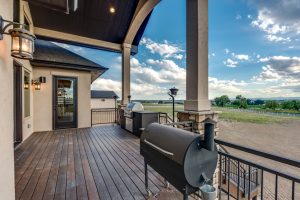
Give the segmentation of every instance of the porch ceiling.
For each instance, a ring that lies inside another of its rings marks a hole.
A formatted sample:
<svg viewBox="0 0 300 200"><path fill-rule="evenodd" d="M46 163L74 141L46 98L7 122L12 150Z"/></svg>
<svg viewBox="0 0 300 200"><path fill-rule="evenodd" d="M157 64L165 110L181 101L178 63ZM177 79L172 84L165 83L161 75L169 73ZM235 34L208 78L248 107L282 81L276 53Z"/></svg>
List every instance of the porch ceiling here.
<svg viewBox="0 0 300 200"><path fill-rule="evenodd" d="M78 0L78 9L74 12L70 12L70 14L66 14L50 8L37 5L29 2L29 6L35 28L42 30L54 31L58 33L70 34L86 38L107 42L114 44L121 44L123 43L132 20L140 0L88 0ZM137 46L143 33L149 18L148 16L136 35L132 45ZM39 33L36 33L37 36L44 39L54 39ZM111 7L115 8L115 13L110 12ZM81 40L76 42L80 44ZM75 41L70 43L76 43Z"/></svg>

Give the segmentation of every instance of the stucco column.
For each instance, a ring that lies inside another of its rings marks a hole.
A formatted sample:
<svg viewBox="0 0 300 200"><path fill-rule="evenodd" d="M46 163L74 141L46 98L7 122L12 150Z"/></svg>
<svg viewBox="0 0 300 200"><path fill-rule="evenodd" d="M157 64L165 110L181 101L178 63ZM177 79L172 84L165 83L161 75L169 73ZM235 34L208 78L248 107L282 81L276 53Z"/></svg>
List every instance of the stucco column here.
<svg viewBox="0 0 300 200"><path fill-rule="evenodd" d="M122 105L124 105L128 104L128 95L130 95L130 63L131 49L131 45L129 44L125 44L124 42L122 52Z"/></svg>
<svg viewBox="0 0 300 200"><path fill-rule="evenodd" d="M184 106L185 111L205 111L210 110L210 102L208 98L208 0L186 0L186 18L187 22L186 33L187 68L186 75L186 100Z"/></svg>

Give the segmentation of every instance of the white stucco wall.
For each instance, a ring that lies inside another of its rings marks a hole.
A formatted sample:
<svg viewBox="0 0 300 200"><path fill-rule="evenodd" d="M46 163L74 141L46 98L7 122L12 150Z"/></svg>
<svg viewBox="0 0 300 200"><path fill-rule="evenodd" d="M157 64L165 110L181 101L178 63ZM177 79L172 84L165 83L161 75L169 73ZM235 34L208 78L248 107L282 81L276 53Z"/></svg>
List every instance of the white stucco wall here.
<svg viewBox="0 0 300 200"><path fill-rule="evenodd" d="M34 132L52 130L53 123L52 114L53 110L52 103L53 95L52 97L53 81L53 76L63 76L78 77L78 128L86 127L90 127L91 123L91 109L90 92L91 76L89 72L84 72L72 70L66 70L51 68L37 67L33 67L33 80L35 80L42 76L46 77L46 83L41 85L41 90L34 90L33 93L34 108L33 119L34 119L33 128Z"/></svg>
<svg viewBox="0 0 300 200"><path fill-rule="evenodd" d="M115 108L115 100L113 99L98 99L92 98L91 101L91 108L94 109L109 108Z"/></svg>
<svg viewBox="0 0 300 200"><path fill-rule="evenodd" d="M0 198L7 200L15 200L14 183L14 160L13 137L13 61L10 55L11 36L4 35L4 40L0 40L0 78L2 85L0 88L0 153ZM13 0L0 0L0 13L4 19L12 20L13 12Z"/></svg>

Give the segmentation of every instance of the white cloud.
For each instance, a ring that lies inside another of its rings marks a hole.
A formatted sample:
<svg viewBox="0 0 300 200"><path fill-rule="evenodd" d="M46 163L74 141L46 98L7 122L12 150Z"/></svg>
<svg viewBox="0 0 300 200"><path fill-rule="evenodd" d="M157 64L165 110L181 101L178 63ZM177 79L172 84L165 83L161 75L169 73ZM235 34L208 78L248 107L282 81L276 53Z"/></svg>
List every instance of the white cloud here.
<svg viewBox="0 0 300 200"><path fill-rule="evenodd" d="M258 14L257 19L256 19L251 22L251 26L256 27L269 34L286 33L288 28L287 26L283 25L281 25L275 22L274 18L272 18L271 13L271 11L265 8L263 9L258 11Z"/></svg>
<svg viewBox="0 0 300 200"><path fill-rule="evenodd" d="M185 52L178 46L174 44L172 44L166 40L162 41L164 42L162 43L155 42L148 38L142 38L141 43L141 45L145 45L146 48L153 54L159 54L159 55L164 57L165 58L172 58L179 59L179 60L183 59L183 55L181 53Z"/></svg>
<svg viewBox="0 0 300 200"><path fill-rule="evenodd" d="M99 78L93 82L92 86L91 86L93 90L110 90L114 91L120 95L121 91L121 82L119 81L114 80L110 79L103 78Z"/></svg>
<svg viewBox="0 0 300 200"><path fill-rule="evenodd" d="M276 56L265 58L260 58L261 62L266 62L267 64L266 65L262 67L262 72L258 75L253 77L253 80L262 81L284 81L289 80L291 83L291 80L295 82L296 81L300 79L300 57L277 56Z"/></svg>
<svg viewBox="0 0 300 200"><path fill-rule="evenodd" d="M272 82L277 81L282 77L269 65L262 67L262 71L258 76L254 76L252 79L252 80L257 81L265 81Z"/></svg>
<svg viewBox="0 0 300 200"><path fill-rule="evenodd" d="M228 58L228 59L223 62L225 66L226 65L228 67L234 68L237 67L238 63L237 61L233 61L233 60Z"/></svg>
<svg viewBox="0 0 300 200"><path fill-rule="evenodd" d="M300 8L298 0L274 0L270 1L254 0L248 0L249 3L257 8L258 12L257 16L252 20L251 25L256 28L257 28L266 33L266 39L272 42L287 42L295 40L299 37L300 31Z"/></svg>
<svg viewBox="0 0 300 200"><path fill-rule="evenodd" d="M247 83L244 81L228 80L221 80L217 78L213 77L209 77L209 87L211 95L210 96L211 98L225 94L230 95L228 96L234 97L238 94L245 94L248 92L245 90L245 86L247 86Z"/></svg>
<svg viewBox="0 0 300 200"><path fill-rule="evenodd" d="M261 57L260 59L259 57L259 62L266 62L270 60L270 57Z"/></svg>
<svg viewBox="0 0 300 200"><path fill-rule="evenodd" d="M225 50L224 50L226 54L229 54L230 52L230 50L226 48Z"/></svg>
<svg viewBox="0 0 300 200"><path fill-rule="evenodd" d="M266 36L267 40L271 41L272 42L285 42L283 43L287 42L291 42L291 41L290 37L283 37L270 34L269 34L267 35Z"/></svg>
<svg viewBox="0 0 300 200"><path fill-rule="evenodd" d="M243 54L234 54L233 56L237 59L239 60L248 61L249 59L249 55Z"/></svg>
<svg viewBox="0 0 300 200"><path fill-rule="evenodd" d="M165 94L167 92L167 88L164 88L159 86L155 84L141 83L131 83L131 94L134 99L160 99L164 93ZM121 98L121 81L112 80L112 79L103 78L99 78L93 83L92 88L94 90L111 90L115 91Z"/></svg>

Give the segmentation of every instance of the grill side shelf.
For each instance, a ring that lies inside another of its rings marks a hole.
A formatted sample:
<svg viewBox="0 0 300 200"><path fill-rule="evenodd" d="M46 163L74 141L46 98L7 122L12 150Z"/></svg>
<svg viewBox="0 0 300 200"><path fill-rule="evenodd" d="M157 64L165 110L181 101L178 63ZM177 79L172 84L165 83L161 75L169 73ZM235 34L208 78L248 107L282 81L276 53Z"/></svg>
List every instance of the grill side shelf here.
<svg viewBox="0 0 300 200"><path fill-rule="evenodd" d="M150 142L145 139L144 138L144 142L153 148L157 150L163 154L167 156L174 156L174 153L167 151L161 148Z"/></svg>

